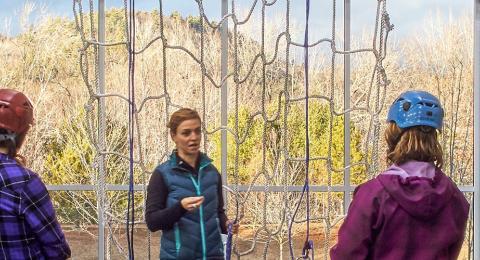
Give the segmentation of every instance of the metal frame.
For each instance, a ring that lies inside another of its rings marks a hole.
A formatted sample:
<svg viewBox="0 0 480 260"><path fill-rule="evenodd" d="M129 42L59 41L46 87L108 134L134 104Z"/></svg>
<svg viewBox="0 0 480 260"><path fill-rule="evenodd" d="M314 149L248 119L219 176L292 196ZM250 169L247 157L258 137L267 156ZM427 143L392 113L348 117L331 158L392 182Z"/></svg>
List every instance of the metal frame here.
<svg viewBox="0 0 480 260"><path fill-rule="evenodd" d="M350 165L350 159L351 155L350 146L351 141L350 124L350 112L346 112L344 115L344 163L345 170L344 171L344 186L346 189L344 193L344 214L347 214L348 210L351 200L351 190L350 175L351 171L350 167L345 167ZM350 54L346 54L344 57L344 110L347 111L350 109L351 79L351 71ZM351 18L351 0L344 0L344 51L346 52L350 50Z"/></svg>
<svg viewBox="0 0 480 260"><path fill-rule="evenodd" d="M97 185L65 184L67 185L47 185L47 189L50 191L97 191ZM329 191L338 192L345 192L350 191L357 186L353 185L348 187L342 186L330 186L330 187L323 185L313 186L309 186L309 191L314 192L325 192ZM234 190L234 188L239 192L245 192L249 191L256 192L265 192L265 186L255 185L257 186L241 185L224 185L224 190ZM296 185L294 186L287 186L286 188L283 186L269 186L269 191L276 192L282 192L286 190L287 192L302 192L304 187L303 185ZM130 186L126 185L115 185L109 184L105 186L105 191L128 191ZM478 188L468 185L466 186L459 186L460 191L465 192L477 192ZM134 191L143 191L145 185L134 185Z"/></svg>
<svg viewBox="0 0 480 260"><path fill-rule="evenodd" d="M474 0L474 103L474 186L459 186L461 192L473 192L474 240L474 259L480 259L480 127L480 0ZM105 259L105 222L104 215L106 191L129 191L129 185L117 185L105 184L105 156L101 154L98 166L99 175L98 185L83 185L79 184L61 185L47 185L47 189L51 191L97 191L99 198L97 202L98 210L98 230L99 234L98 247L98 259ZM265 186L227 185L227 130L222 128L221 137L222 144L221 161L221 171L226 190L233 188L240 192L252 191L257 192L265 192ZM344 212L346 213L351 200L350 192L356 187L350 184L350 170L347 166L344 172L344 185L331 187L325 186L310 186L310 192L324 192L331 191L344 193ZM223 80L228 73L228 19L224 19L221 28L221 76ZM98 49L98 90L100 94L105 93L105 47L99 44ZM99 126L98 134L100 150L104 150L105 146L105 102L104 98L99 98L98 122ZM348 51L350 47L351 0L344 0L344 50ZM346 110L350 107L350 57L347 53L344 57L344 93L349 93L344 95L344 106ZM350 114L345 112L344 121L344 165L350 165ZM98 0L98 42L105 42L105 0ZM228 107L227 102L228 92L226 80L221 87L221 126L226 128L228 121ZM228 14L228 0L220 0L222 18ZM292 192L302 192L304 186L288 186L285 191ZM269 191L282 192L286 189L281 186L270 186ZM134 191L144 191L144 185L134 185Z"/></svg>
<svg viewBox="0 0 480 260"><path fill-rule="evenodd" d="M473 66L474 74L474 146L474 192L473 196L474 228L474 237L473 241L474 249L474 259L480 259L480 186L480 115L480 0L475 0L474 7L474 68Z"/></svg>
<svg viewBox="0 0 480 260"><path fill-rule="evenodd" d="M103 260L105 257L105 204L106 200L105 191L105 154L101 153L99 156L98 166L99 170L97 199L98 213L98 259ZM98 97L98 139L99 147L103 152L105 149L106 125L105 110L106 112L105 99L102 97ZM105 46L101 45L98 45L98 92L100 95L105 94ZM105 0L98 0L98 41L102 43L105 42Z"/></svg>

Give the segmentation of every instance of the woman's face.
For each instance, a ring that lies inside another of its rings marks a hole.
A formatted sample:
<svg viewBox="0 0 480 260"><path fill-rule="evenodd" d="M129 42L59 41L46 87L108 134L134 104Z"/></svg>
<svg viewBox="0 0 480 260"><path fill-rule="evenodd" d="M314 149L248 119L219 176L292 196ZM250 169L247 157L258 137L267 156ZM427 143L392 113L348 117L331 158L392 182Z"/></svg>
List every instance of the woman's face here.
<svg viewBox="0 0 480 260"><path fill-rule="evenodd" d="M172 133L171 136L176 145L177 150L180 156L197 156L199 153L201 138L201 125L200 120L196 119L189 119L191 120L186 120L181 123L177 128L176 133Z"/></svg>

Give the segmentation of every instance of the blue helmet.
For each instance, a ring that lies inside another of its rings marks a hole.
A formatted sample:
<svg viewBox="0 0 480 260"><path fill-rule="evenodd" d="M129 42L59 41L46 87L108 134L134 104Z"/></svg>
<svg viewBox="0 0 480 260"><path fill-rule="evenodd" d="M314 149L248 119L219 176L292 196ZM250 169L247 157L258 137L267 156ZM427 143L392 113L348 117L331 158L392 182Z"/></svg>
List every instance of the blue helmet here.
<svg viewBox="0 0 480 260"><path fill-rule="evenodd" d="M431 94L425 91L407 91L403 93L394 101L389 110L387 120L389 122L394 122L402 129L415 126L429 126L438 129L442 128L444 112L439 100Z"/></svg>

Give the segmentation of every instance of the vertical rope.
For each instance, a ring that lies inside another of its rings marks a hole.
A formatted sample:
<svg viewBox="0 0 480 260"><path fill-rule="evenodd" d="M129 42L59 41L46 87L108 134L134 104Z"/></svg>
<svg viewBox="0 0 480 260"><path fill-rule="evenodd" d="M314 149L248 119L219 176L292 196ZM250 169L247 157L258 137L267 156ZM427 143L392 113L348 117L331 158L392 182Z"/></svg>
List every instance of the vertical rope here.
<svg viewBox="0 0 480 260"><path fill-rule="evenodd" d="M308 34L309 24L310 4L310 0L306 0L306 19L304 41L304 71L305 77L304 81L305 93L305 122L306 126L305 133L306 142L305 151L306 156L305 169L305 179L304 190L306 193L306 236L305 241L302 252L302 257L306 259L309 257L309 251L312 251L312 260L314 259L313 248L313 242L310 238L310 201L309 182L310 150L310 144L309 121L309 46Z"/></svg>
<svg viewBox="0 0 480 260"><path fill-rule="evenodd" d="M231 6L232 14L234 14L233 19L233 57L234 65L233 63L234 75L233 73L235 87L234 106L235 119L234 122L234 128L235 134L238 139L239 135L239 124L238 120L239 114L239 76L239 68L238 45L238 21L235 16L236 12L235 0L231 0ZM233 173L234 179L234 194L238 197L239 172L239 168L238 164L239 158L239 150L240 146L239 142L235 142L235 156ZM240 206L238 198L235 201L235 220L240 220L240 211L239 213ZM235 244L231 246L236 254ZM237 258L241 258L240 257L237 253ZM232 240L229 241L232 243Z"/></svg>
<svg viewBox="0 0 480 260"><path fill-rule="evenodd" d="M331 57L330 76L330 88L329 107L330 111L328 128L329 134L328 139L327 162L326 161L327 171L327 204L326 208L327 208L324 220L325 226L325 233L327 234L327 238L330 233L330 216L332 205L332 172L333 169L332 164L333 163L332 158L333 131L334 117L334 113L335 109L333 100L335 96L335 78L336 56L336 51L332 51ZM336 0L332 0L332 24L331 38L332 40L331 45L332 50L336 50L336 12L337 4ZM324 259L326 260L330 243L329 239L324 239Z"/></svg>
<svg viewBox="0 0 480 260"><path fill-rule="evenodd" d="M305 13L306 17L303 48L304 48L304 78L305 100L305 176L304 185L299 200L288 229L289 236L289 240L292 240L292 226L295 220L295 217L301 204L304 194L306 197L306 236L302 251L302 256L299 258L308 259L309 257L309 252L312 251L312 259L314 259L313 242L310 238L310 203L309 180L310 152L310 144L309 121L309 48L308 31L309 25L310 5L310 1L306 0L306 8ZM290 250L291 258L294 259L292 244L290 242Z"/></svg>
<svg viewBox="0 0 480 260"><path fill-rule="evenodd" d="M129 259L134 260L134 239L135 211L134 176L134 149L135 123L134 119L135 115L135 36L136 38L135 31L136 27L135 22L135 0L129 0L129 19L128 36L129 72L128 86L129 88L129 118L128 122L129 128L129 189L128 194L127 217L127 238Z"/></svg>
<svg viewBox="0 0 480 260"><path fill-rule="evenodd" d="M266 16L265 18L266 6L267 2L262 0L261 17L261 39L260 46L261 54L260 56L262 64L261 65L261 82L262 86L261 105L261 111L263 119L262 135L262 150L261 173L264 177L265 181L263 199L263 215L261 231L265 232L267 237L265 243L263 251L263 259L266 259L268 251L269 246L271 241L271 233L267 225L267 206L269 195L268 174L266 170L267 136L267 123L268 118L266 104L266 72L265 37L265 24Z"/></svg>

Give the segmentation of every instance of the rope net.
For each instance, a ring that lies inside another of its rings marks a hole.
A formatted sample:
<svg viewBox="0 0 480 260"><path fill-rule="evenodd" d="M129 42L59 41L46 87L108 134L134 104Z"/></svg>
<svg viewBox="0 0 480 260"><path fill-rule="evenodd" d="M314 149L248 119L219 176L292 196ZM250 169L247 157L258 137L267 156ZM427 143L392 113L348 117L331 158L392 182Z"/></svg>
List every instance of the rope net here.
<svg viewBox="0 0 480 260"><path fill-rule="evenodd" d="M166 125L171 113L181 107L197 108L202 118L203 150L213 159L217 168L221 167L222 131L227 131L227 167L224 175L227 215L241 223L240 232L232 238L232 259L285 259L328 258L328 250L335 243L337 230L353 187L375 176L384 165L382 158L382 128L389 82L384 64L387 56L387 39L392 29L385 0L378 0L370 35L349 49L345 46L339 19L343 17L336 0L328 3L329 13L326 17L309 17L311 23L317 19L328 25L328 37L313 37L315 28L310 27L310 38L308 32L308 23L300 23L291 17L298 5L292 1L252 1L250 6L241 8L237 0L228 1L229 11L217 22L206 14L206 5L202 0L190 1L198 9L198 16L183 18L177 13L166 14L163 0L158 0L158 9L151 12L136 11L134 1L123 1L123 8L109 10L106 19L106 41L98 40L97 15L93 1L73 0L76 28L82 39L79 61L88 99L85 105L86 128L95 152L95 166L98 170L97 206L105 217L106 259L133 256L148 259L159 257L158 235L147 232L144 226L144 203L148 181L154 167L167 159L173 148ZM350 92L345 93L344 58L352 59L353 74ZM99 55L100 47L106 50L105 75L105 90L100 88L102 80ZM131 184L128 192L108 190L108 184ZM221 34L222 24L228 22L228 46L222 45ZM222 85L228 90L228 107L221 107ZM228 125L221 125L222 112L228 114ZM302 14L309 15L310 2L306 0ZM351 96L349 104L344 103L344 95ZM221 67L225 67L227 72L222 78ZM222 49L226 49L226 57L221 57Z"/></svg>

